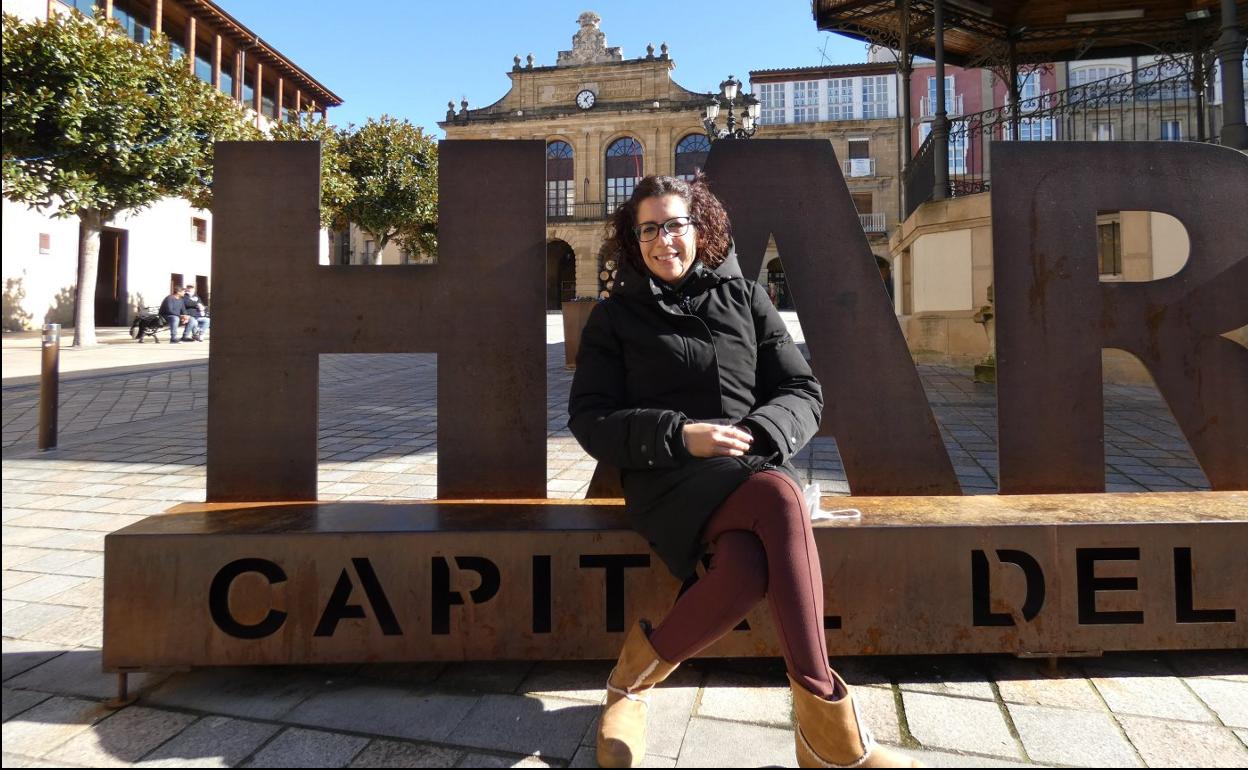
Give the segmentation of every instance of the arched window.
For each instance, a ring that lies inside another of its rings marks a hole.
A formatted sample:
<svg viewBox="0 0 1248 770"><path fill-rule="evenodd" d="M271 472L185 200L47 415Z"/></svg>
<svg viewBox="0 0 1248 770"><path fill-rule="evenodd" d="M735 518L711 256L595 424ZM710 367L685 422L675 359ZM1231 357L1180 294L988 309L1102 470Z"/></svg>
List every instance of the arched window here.
<svg viewBox="0 0 1248 770"><path fill-rule="evenodd" d="M643 152L642 145L636 140L630 137L624 137L613 142L606 151L606 208L608 216L620 205L628 200L636 184L643 176L642 156Z"/></svg>
<svg viewBox="0 0 1248 770"><path fill-rule="evenodd" d="M675 176L690 182L694 179L696 171L704 168L711 146L708 137L703 134L690 134L682 139L676 147L675 162Z"/></svg>
<svg viewBox="0 0 1248 770"><path fill-rule="evenodd" d="M574 151L569 143L559 140L548 143L546 155L547 201L547 217L572 217L575 200L574 167Z"/></svg>

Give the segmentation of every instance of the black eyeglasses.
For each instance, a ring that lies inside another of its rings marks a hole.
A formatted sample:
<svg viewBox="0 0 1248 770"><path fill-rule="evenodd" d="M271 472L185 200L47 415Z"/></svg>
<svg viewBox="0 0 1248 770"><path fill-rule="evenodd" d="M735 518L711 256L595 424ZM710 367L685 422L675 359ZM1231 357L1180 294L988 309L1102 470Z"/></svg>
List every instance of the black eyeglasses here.
<svg viewBox="0 0 1248 770"><path fill-rule="evenodd" d="M633 227L633 233L639 242L650 242L659 236L661 230L672 236L683 236L691 225L696 225L697 221L690 217L684 216L669 219L662 223L646 222Z"/></svg>

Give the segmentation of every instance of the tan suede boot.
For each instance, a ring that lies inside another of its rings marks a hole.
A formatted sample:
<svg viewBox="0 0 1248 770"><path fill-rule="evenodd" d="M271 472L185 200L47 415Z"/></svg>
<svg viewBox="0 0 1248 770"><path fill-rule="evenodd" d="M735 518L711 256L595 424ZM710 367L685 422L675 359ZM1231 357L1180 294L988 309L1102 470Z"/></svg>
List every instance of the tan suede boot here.
<svg viewBox="0 0 1248 770"><path fill-rule="evenodd" d="M796 753L799 767L807 768L830 767L858 768L923 767L920 763L901 753L878 745L858 713L848 687L836 672L831 672L836 681L846 692L846 696L837 701L829 701L809 691L789 677L794 703Z"/></svg>
<svg viewBox="0 0 1248 770"><path fill-rule="evenodd" d="M649 643L646 622L641 620L628 632L619 659L608 680L606 701L601 717L597 741L597 759L600 767L635 767L641 765L646 752L646 730L647 702L642 696L657 684L663 681L678 665L662 660Z"/></svg>

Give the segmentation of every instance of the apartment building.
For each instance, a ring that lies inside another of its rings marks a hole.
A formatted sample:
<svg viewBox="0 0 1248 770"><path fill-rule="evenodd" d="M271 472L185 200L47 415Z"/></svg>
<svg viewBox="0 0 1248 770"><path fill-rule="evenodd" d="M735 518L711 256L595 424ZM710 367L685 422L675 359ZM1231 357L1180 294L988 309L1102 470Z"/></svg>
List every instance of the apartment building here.
<svg viewBox="0 0 1248 770"><path fill-rule="evenodd" d="M262 129L274 121L291 120L300 110L325 111L342 103L339 97L211 0L5 0L3 10L29 22L60 13L80 13L116 20L128 37L142 44L160 32L169 38L175 57L185 60L190 71L246 106ZM101 240L96 291L96 325L125 327L141 308L159 304L172 285L196 284L201 297L211 297L211 212L170 197L141 212L121 215L107 223ZM78 220L54 218L51 213L3 201L4 330L36 328L48 322L72 325L78 254ZM328 261L328 240L323 238L321 260Z"/></svg>

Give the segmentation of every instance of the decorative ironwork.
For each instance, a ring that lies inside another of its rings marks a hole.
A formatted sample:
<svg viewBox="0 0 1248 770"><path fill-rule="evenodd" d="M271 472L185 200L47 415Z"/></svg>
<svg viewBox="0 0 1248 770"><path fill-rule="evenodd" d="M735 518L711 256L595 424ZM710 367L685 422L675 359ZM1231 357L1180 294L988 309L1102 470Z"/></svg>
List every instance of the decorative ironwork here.
<svg viewBox="0 0 1248 770"><path fill-rule="evenodd" d="M988 160L993 142L1015 139L1022 141L1211 140L1214 136L1202 136L1199 127L1216 125L1219 112L1205 107L1202 93L1192 85L1196 73L1205 74L1204 62L1194 63L1191 57L1172 56L1148 67L1120 73L1065 89L1006 104L951 120L948 139L948 171L952 196L972 194L989 190ZM927 135L905 172L906 216L929 198L934 167L933 136Z"/></svg>

